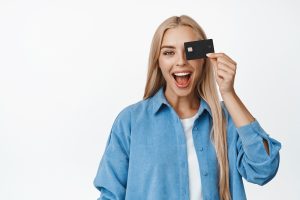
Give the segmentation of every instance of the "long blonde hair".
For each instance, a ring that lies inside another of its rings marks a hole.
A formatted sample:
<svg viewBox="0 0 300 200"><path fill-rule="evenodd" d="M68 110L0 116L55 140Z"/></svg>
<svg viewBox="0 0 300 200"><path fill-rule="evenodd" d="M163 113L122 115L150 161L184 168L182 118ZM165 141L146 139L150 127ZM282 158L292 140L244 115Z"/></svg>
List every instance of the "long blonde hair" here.
<svg viewBox="0 0 300 200"><path fill-rule="evenodd" d="M211 66L211 62L206 58L203 67L202 73L196 85L196 92L198 96L203 98L208 104L211 109L213 122L213 126L211 134L211 138L215 147L218 162L219 176L219 194L221 199L230 200L231 198L229 187L229 167L227 155L226 124L225 118L223 114L222 109L217 91L217 89L213 71ZM207 39L206 34L197 22L190 17L185 15L178 16L172 16L159 25L153 37L150 52L148 63L148 67L147 80L144 93L144 99L151 97L158 91L160 87L166 86L166 82L158 65L158 61L160 52L160 48L164 34L167 30L179 26L189 26L196 32L201 39Z"/></svg>

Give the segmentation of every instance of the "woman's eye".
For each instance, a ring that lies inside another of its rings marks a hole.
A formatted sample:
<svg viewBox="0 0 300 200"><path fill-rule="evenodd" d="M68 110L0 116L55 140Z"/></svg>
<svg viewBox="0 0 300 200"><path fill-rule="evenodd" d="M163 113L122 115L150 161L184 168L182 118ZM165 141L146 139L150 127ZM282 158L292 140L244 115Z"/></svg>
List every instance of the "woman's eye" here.
<svg viewBox="0 0 300 200"><path fill-rule="evenodd" d="M162 55L173 55L175 53L171 51L166 51L162 53L164 54Z"/></svg>

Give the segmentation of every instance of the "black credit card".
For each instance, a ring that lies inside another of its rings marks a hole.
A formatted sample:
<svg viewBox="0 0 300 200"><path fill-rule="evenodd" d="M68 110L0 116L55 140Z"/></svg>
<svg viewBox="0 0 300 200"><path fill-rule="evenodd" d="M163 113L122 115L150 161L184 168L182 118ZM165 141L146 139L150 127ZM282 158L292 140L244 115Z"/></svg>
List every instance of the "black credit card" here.
<svg viewBox="0 0 300 200"><path fill-rule="evenodd" d="M209 53L214 53L213 39L208 39L206 40L201 40L197 41L185 42L184 45L186 55L186 59L189 60L199 59L203 58L207 58L206 54Z"/></svg>

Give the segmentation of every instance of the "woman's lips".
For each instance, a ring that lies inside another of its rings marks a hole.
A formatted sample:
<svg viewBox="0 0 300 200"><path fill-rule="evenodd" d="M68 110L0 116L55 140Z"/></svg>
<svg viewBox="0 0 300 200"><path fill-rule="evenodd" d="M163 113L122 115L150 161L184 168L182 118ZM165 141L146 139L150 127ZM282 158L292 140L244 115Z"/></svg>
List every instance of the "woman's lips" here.
<svg viewBox="0 0 300 200"><path fill-rule="evenodd" d="M174 73L173 75L175 82L176 86L179 88L187 88L189 85L191 81L191 77L192 75L190 72L190 74L182 76L176 76Z"/></svg>

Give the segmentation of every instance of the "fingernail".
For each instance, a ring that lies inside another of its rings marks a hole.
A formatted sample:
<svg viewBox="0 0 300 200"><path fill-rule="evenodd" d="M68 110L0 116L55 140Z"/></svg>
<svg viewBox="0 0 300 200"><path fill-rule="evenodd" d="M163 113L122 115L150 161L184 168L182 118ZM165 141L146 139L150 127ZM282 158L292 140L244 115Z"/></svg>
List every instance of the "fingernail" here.
<svg viewBox="0 0 300 200"><path fill-rule="evenodd" d="M205 55L209 57L211 54L212 53L208 53Z"/></svg>

